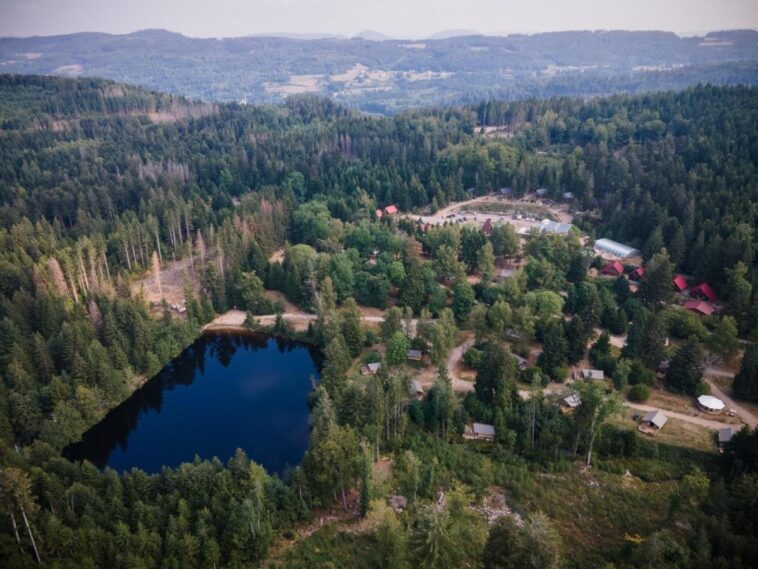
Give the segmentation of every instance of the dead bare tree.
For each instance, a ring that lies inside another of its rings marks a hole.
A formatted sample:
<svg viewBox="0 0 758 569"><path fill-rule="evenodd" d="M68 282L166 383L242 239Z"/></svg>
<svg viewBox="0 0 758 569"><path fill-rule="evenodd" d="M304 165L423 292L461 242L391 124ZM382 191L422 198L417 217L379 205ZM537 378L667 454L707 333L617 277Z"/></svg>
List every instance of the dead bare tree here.
<svg viewBox="0 0 758 569"><path fill-rule="evenodd" d="M160 273L161 267L159 259L158 253L154 251L152 257L152 266L155 279L158 286L159 293L162 299L163 297L163 293L162 289Z"/></svg>

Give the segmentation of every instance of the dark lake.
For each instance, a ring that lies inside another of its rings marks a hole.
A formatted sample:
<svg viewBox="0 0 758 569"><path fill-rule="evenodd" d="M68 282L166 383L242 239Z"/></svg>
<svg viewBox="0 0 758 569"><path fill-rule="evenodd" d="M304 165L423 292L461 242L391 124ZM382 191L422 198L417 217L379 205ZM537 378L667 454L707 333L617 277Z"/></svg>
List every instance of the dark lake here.
<svg viewBox="0 0 758 569"><path fill-rule="evenodd" d="M203 459L217 457L225 462L240 448L270 472L282 474L286 469L299 463L307 447L309 434L307 398L313 387L312 378L318 378L321 361L320 351L308 345L262 335L226 333L205 334L84 435L82 441L64 448L64 455L71 460L88 460L100 468L109 467L121 471L139 468L149 473L159 472L162 466L174 467L193 460L196 454Z"/></svg>

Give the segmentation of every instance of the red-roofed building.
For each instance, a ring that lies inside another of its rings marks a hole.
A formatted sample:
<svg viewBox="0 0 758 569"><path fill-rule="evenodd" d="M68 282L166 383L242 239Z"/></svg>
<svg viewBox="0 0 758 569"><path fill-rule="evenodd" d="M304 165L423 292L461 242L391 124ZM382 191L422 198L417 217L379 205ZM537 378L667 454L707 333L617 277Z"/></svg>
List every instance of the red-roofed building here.
<svg viewBox="0 0 758 569"><path fill-rule="evenodd" d="M704 282L695 286L690 289L690 295L691 297L709 301L710 302L715 302L718 298L716 294L713 290L708 283Z"/></svg>
<svg viewBox="0 0 758 569"><path fill-rule="evenodd" d="M675 275L672 282L675 289L679 292L683 292L687 287L687 282L685 278L681 275Z"/></svg>
<svg viewBox="0 0 758 569"><path fill-rule="evenodd" d="M616 276L621 276L624 272L624 268L622 263L618 261L614 261L605 265L601 271L601 274L605 275Z"/></svg>
<svg viewBox="0 0 758 569"><path fill-rule="evenodd" d="M491 221L491 219L487 219L483 225L481 229L481 232L486 236L487 236L491 235L493 231L493 227Z"/></svg>
<svg viewBox="0 0 758 569"><path fill-rule="evenodd" d="M375 213L376 213L377 220L378 219L379 219L383 216L383 212L381 209L377 209Z"/></svg>
<svg viewBox="0 0 758 569"><path fill-rule="evenodd" d="M631 280L638 281L642 278L645 272L644 268L641 266L639 266L629 273L629 277Z"/></svg>
<svg viewBox="0 0 758 569"><path fill-rule="evenodd" d="M388 206L385 209L385 213L388 215L394 215L398 213L398 208L393 204Z"/></svg>
<svg viewBox="0 0 758 569"><path fill-rule="evenodd" d="M714 313L715 309L711 304L706 302L698 300L689 300L684 304L684 308L702 315L709 315Z"/></svg>

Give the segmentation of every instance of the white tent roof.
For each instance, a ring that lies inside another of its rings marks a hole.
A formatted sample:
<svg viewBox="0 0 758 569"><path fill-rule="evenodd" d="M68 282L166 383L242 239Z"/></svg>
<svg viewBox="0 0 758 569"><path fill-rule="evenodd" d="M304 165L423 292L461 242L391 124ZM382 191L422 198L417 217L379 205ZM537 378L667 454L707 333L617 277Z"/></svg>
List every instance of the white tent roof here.
<svg viewBox="0 0 758 569"><path fill-rule="evenodd" d="M724 408L724 403L719 399L715 397L708 395L701 395L697 400L700 405L709 409L720 410Z"/></svg>

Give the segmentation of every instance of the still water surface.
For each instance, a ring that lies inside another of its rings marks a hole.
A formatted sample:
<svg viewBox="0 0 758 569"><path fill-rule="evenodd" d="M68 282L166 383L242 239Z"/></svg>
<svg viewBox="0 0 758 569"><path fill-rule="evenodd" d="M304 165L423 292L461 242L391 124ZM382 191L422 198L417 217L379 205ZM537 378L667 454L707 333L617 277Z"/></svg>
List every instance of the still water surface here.
<svg viewBox="0 0 758 569"><path fill-rule="evenodd" d="M270 472L282 474L286 469L299 463L307 447L309 434L307 397L319 375L321 356L315 348L303 344L261 335L225 333L212 333L203 336L130 397L85 434L82 440L64 449L64 456L72 460L86 459L101 468L107 466L119 471L139 468L150 473L159 472L162 466L174 467L193 460L196 454L203 459L220 458L225 463L239 447Z"/></svg>

